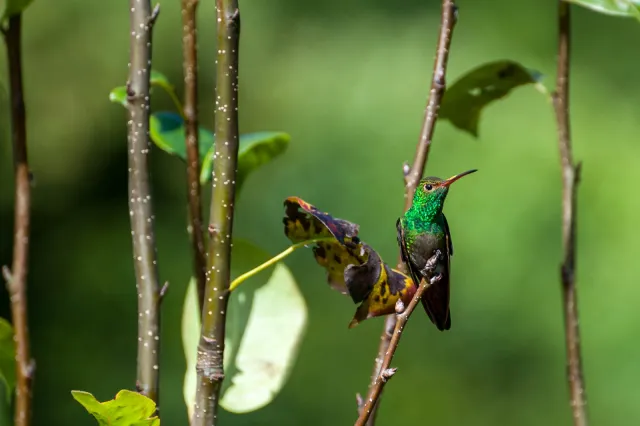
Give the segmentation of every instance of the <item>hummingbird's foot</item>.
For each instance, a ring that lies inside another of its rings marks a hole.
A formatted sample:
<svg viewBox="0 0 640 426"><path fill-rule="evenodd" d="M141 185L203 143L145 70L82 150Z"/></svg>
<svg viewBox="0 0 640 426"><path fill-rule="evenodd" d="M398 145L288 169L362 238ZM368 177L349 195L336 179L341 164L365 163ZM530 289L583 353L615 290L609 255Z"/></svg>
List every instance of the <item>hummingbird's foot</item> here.
<svg viewBox="0 0 640 426"><path fill-rule="evenodd" d="M433 256L427 261L424 268L420 271L423 276L427 276L434 271L442 255L441 251L439 249L435 251Z"/></svg>

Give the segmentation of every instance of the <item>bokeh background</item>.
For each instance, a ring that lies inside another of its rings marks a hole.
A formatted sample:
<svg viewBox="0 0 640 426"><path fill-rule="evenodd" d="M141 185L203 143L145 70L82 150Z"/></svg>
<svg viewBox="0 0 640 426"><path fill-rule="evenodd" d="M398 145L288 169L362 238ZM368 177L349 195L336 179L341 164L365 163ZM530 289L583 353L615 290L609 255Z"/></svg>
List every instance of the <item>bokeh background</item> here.
<svg viewBox="0 0 640 426"><path fill-rule="evenodd" d="M444 177L475 167L481 171L455 185L445 206L457 251L453 260L452 331L440 334L420 310L412 319L393 364L400 369L385 391L379 425L570 425L565 374L559 264L561 258L559 162L552 106L532 87L523 87L483 112L479 141L443 122L438 125L427 173ZM70 396L71 389L91 390L100 400L111 399L120 388L133 388L135 378L136 302L127 202L126 130L124 109L108 101L108 91L126 80L128 52L128 7L124 1L36 1L24 15L24 66L31 166L35 177L29 296L33 354L37 362L34 425L91 425L95 422ZM294 0L242 1L240 131L285 130L293 136L288 152L250 177L237 206L236 235L250 239L275 254L287 246L281 223L283 198L294 194L335 215L361 224L361 236L392 264L397 254L394 220L402 213L402 162L413 159L430 78L440 10L439 1L328 0L320 2ZM584 365L593 425L624 426L640 423L640 335L638 237L640 132L639 23L575 9L571 104L575 157L584 162L578 212L578 277ZM355 417L355 392L365 392L383 320L374 318L348 331L355 305L326 286L325 275L307 251L287 258L309 305L309 327L289 382L270 406L246 416L223 413L224 425L351 425ZM510 58L543 72L550 88L555 77L556 9L554 0L459 0L460 14L450 57L449 82L482 62ZM161 278L172 284L163 308L161 395L163 424L187 424L182 394L184 363L180 334L180 312L191 267L186 220L184 164L156 150L152 164ZM13 186L4 45L0 65L0 264L11 261ZM164 1L154 36L154 67L169 76L182 94L180 1ZM202 1L199 11L201 122L212 127L215 38L213 1ZM153 110L172 108L164 92L153 99ZM6 290L0 288L0 316L9 317Z"/></svg>

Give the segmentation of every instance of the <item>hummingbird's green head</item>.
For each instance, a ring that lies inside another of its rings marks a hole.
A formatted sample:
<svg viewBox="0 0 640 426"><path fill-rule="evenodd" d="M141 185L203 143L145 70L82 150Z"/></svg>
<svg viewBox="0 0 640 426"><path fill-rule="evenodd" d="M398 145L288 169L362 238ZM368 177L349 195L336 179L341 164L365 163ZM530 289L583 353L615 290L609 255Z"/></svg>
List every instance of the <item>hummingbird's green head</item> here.
<svg viewBox="0 0 640 426"><path fill-rule="evenodd" d="M413 200L412 208L417 208L424 209L423 213L430 217L434 217L441 212L445 200L448 193L449 187L452 183L467 175L477 171L478 170L474 169L453 176L445 180L435 177L427 177L420 180L415 192Z"/></svg>

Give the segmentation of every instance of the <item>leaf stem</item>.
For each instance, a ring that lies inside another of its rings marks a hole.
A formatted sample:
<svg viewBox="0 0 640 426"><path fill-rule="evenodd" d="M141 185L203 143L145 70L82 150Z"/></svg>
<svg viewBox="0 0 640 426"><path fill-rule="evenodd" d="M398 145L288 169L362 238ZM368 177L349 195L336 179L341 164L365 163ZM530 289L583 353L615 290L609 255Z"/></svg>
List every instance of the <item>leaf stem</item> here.
<svg viewBox="0 0 640 426"><path fill-rule="evenodd" d="M335 241L335 238L331 237L322 237L324 238L319 238L308 240L298 243L292 245L277 255L260 265L236 278L230 285L229 291L232 291L245 281L260 272L266 269L291 254L298 249L318 242L329 241Z"/></svg>
<svg viewBox="0 0 640 426"><path fill-rule="evenodd" d="M558 16L559 34L556 91L553 95L553 102L555 110L558 130L558 140L561 163L563 188L562 205L563 209L562 222L562 237L564 249L564 259L560 269L563 294L566 344L567 348L567 379L570 390L570 402L575 426L587 426L588 422L586 408L586 391L582 371L577 300L577 292L575 280L576 224L577 187L579 183L581 164L574 165L571 146L569 106L570 36L570 5L562 0L558 0Z"/></svg>
<svg viewBox="0 0 640 426"><path fill-rule="evenodd" d="M204 304L202 312L202 325L196 367L197 376L196 385L196 393L192 426L211 426L216 424L220 390L224 375L223 362L227 304L229 295L232 233L236 190L237 163L239 144L238 109L238 60L240 29L240 14L237 0L216 0L217 36L215 133L216 137L212 176L212 190L209 231L210 233Z"/></svg>
<svg viewBox="0 0 640 426"><path fill-rule="evenodd" d="M404 211L409 209L418 183L422 176L426 166L440 106L446 87L446 72L453 31L457 20L458 9L453 0L442 0L440 29L430 89L423 122L413 164L410 168L407 164L403 171L405 179ZM377 355L375 359L371 381L369 388L369 395L374 390L383 365L383 360L388 352L392 341L392 330L396 330L396 315L388 315L382 331ZM373 426L377 415L378 404L377 402L366 425ZM404 264L399 257L398 268L406 271ZM379 393L375 397L376 401L380 397ZM371 399L370 395L367 400Z"/></svg>
<svg viewBox="0 0 640 426"><path fill-rule="evenodd" d="M420 301L425 291L432 285L436 285L441 276L439 275L434 276L432 271L441 255L439 249L428 261L427 266L430 270L428 278L423 279L415 294L407 307L405 309L400 300L396 306L396 321L389 346L383 356L379 372L376 376L369 391L367 398L359 412L359 416L354 426L364 426L369 419L377 403L386 382L392 377L396 370L389 368L398 345L405 326L410 316Z"/></svg>
<svg viewBox="0 0 640 426"><path fill-rule="evenodd" d="M185 72L185 106L184 108L182 104L175 90L175 89L167 91L177 110L182 119L185 120L185 126L186 124L187 118L185 109L186 107L186 97L190 95L187 93L189 89L187 81L187 75ZM187 40L184 40L184 33L183 35L183 46L187 44ZM183 27L183 33L187 30ZM193 72L197 75L197 71ZM183 15L183 19L185 19L184 14Z"/></svg>
<svg viewBox="0 0 640 426"><path fill-rule="evenodd" d="M196 23L198 0L182 0L183 38L183 67L185 91L184 102L184 108L182 114L185 121L185 136L187 163L187 185L189 216L189 231L191 238L193 256L194 270L200 310L202 310L204 299L204 292L206 280L206 262L201 197L199 149L198 126L198 68ZM179 99L175 101L179 106ZM180 104L179 109L183 108Z"/></svg>
<svg viewBox="0 0 640 426"><path fill-rule="evenodd" d="M160 287L157 266L157 257L154 232L154 219L148 161L148 154L150 150L149 125L149 118L152 27L159 12L158 6L152 11L150 0L129 0L130 18L130 70L127 85L127 107L129 115L128 123L129 205L134 262L138 295L138 336L137 379L136 386L141 393L158 403L159 379L159 355Z"/></svg>
<svg viewBox="0 0 640 426"><path fill-rule="evenodd" d="M31 420L32 378L35 366L30 354L27 307L27 282L30 227L31 189L27 150L26 117L23 88L22 71L21 26L21 13L9 18L7 28L3 32L7 49L7 61L9 70L12 126L12 136L15 182L15 209L13 259L11 270L3 267L3 272L11 302L12 321L15 332L16 354L16 377L17 381L14 423L18 426L28 426Z"/></svg>

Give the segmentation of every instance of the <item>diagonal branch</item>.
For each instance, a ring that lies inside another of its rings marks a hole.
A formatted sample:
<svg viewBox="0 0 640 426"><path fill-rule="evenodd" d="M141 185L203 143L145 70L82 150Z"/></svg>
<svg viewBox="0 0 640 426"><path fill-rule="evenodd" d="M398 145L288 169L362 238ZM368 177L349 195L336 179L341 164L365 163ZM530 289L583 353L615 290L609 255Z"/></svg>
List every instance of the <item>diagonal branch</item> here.
<svg viewBox="0 0 640 426"><path fill-rule="evenodd" d="M199 0L182 0L183 40L183 66L185 90L184 106L186 151L187 159L187 184L189 215L189 232L191 237L194 265L194 274L196 281L200 308L202 309L204 298L204 291L206 280L206 259L205 254L201 200L199 149L198 130L198 67L197 48L196 13Z"/></svg>
<svg viewBox="0 0 640 426"><path fill-rule="evenodd" d="M127 86L127 105L129 116L128 124L129 204L136 282L138 294L138 329L137 388L142 393L158 403L159 375L159 323L160 287L157 266L157 257L154 233L154 220L149 173L148 156L150 150L149 129L150 105L150 86L152 27L159 12L158 5L152 12L150 0L130 0L130 53L129 76Z"/></svg>
<svg viewBox="0 0 640 426"><path fill-rule="evenodd" d="M446 71L453 30L457 20L458 9L453 0L443 0L442 5L440 29L430 90L419 140L416 150L415 158L412 166L405 165L404 173L405 179L405 200L404 211L409 210L416 187L425 169L438 115L438 111L446 88ZM381 371L383 359L389 348L393 336L392 332L396 327L396 315L389 315L385 320L384 328L382 332L377 356L375 360L369 393L373 390L376 381ZM372 426L375 422L378 405L377 403L367 425ZM404 269L403 263L399 259L399 268Z"/></svg>
<svg viewBox="0 0 640 426"><path fill-rule="evenodd" d="M5 267L3 271L11 301L12 321L15 332L16 352L16 372L17 384L14 422L16 426L29 426L31 417L32 378L35 364L30 357L27 306L27 289L28 255L30 231L30 215L31 193L27 149L26 120L22 75L21 28L21 13L9 18L7 28L3 32L7 49L7 61L9 69L13 149L15 184L15 209L13 259L11 270Z"/></svg>
<svg viewBox="0 0 640 426"><path fill-rule="evenodd" d="M577 291L575 281L576 219L577 189L580 177L580 164L574 165L572 155L570 129L569 104L570 39L570 5L562 0L558 0L559 8L559 37L556 90L553 95L553 99L558 129L558 140L562 171L563 192L562 201L563 212L562 223L562 237L564 249L564 258L561 268L561 275L564 307L565 329L567 352L567 378L570 390L572 413L575 426L584 426L588 425L586 409L586 394L584 381L582 373L577 300Z"/></svg>
<svg viewBox="0 0 640 426"><path fill-rule="evenodd" d="M216 112L215 119L215 151L213 161L212 184L212 195L210 215L210 237L204 305L202 312L202 327L198 350L196 369L197 373L196 394L192 426L210 426L216 424L220 390L224 375L223 362L227 304L230 291L230 268L239 138L238 115L238 59L240 28L240 14L237 0L216 0L217 28Z"/></svg>
<svg viewBox="0 0 640 426"><path fill-rule="evenodd" d="M410 316L420 301L424 293L432 285L436 284L440 279L440 275L432 275L436 264L441 256L439 249L427 262L426 267L429 271L429 278L422 280L415 294L406 309L400 299L396 305L396 322L388 348L381 363L380 371L377 375L370 389L369 394L361 409L357 420L354 426L364 426L369 419L376 405L385 384L395 373L396 369L390 368L391 361L399 344L400 338L406 324Z"/></svg>

